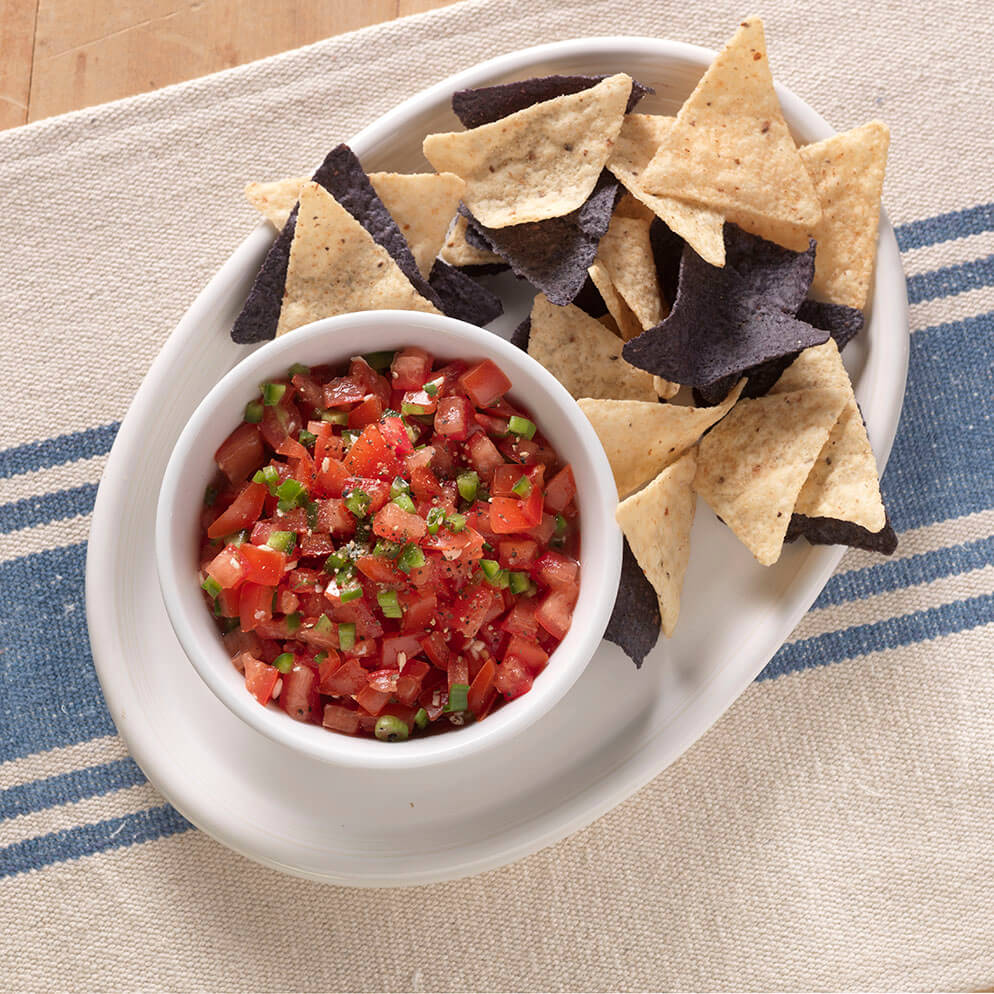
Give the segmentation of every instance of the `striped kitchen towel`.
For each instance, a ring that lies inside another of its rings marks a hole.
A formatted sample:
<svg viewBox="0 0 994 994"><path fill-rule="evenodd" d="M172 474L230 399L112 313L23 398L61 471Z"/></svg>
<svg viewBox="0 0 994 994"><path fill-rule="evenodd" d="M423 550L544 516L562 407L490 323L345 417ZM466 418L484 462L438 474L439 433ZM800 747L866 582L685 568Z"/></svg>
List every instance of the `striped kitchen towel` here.
<svg viewBox="0 0 994 994"><path fill-rule="evenodd" d="M904 414L882 487L901 545L890 561L850 551L813 608L754 685L686 756L613 813L551 849L471 880L408 891L354 891L302 882L250 864L195 830L150 786L117 737L94 675L84 616L83 576L90 511L114 434L145 371L191 300L255 222L239 193L244 181L305 171L334 143L426 84L504 50L583 34L645 34L719 46L745 11L724 0L700 8L667 0L589 0L564 7L555 0L472 0L444 10L373 28L189 84L0 134L3 335L0 440L0 723L0 984L5 990L62 989L606 990L679 989L988 988L994 986L994 380L994 80L989 53L994 11L958 0L880 5L785 0L763 14L777 76L840 128L883 117L894 133L884 201L897 227L911 302L911 362Z"/></svg>

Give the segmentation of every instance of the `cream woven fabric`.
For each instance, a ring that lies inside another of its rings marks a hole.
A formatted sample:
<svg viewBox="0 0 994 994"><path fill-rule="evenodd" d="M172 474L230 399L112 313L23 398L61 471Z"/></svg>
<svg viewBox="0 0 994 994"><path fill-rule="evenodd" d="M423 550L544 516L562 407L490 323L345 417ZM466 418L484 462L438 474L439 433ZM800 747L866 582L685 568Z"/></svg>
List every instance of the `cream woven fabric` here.
<svg viewBox="0 0 994 994"><path fill-rule="evenodd" d="M470 0L447 9L349 35L191 83L0 134L3 416L0 426L0 717L8 747L0 756L0 984L5 990L505 990L990 988L994 983L994 488L990 484L994 255L994 79L990 54L994 16L983 4L782 0L763 14L776 75L841 129L881 116L894 132L885 200L902 242L912 304L912 390L885 487L903 543L897 560L884 566L853 553L772 668L689 753L635 797L573 838L512 866L465 881L406 891L356 891L307 883L255 866L191 829L123 834L130 845L94 841L100 824L159 808L163 800L131 767L94 694L91 732L69 745L33 744L21 724L31 687L75 667L88 667L80 590L41 610L63 591L30 588L33 558L82 547L107 446L89 443L121 418L146 369L196 294L256 221L239 193L246 180L308 171L329 147L419 88L490 56L545 41L595 34L645 34L719 46L746 11L725 0L699 5L663 0ZM38 462L33 442L67 434L91 447L54 463Z"/></svg>

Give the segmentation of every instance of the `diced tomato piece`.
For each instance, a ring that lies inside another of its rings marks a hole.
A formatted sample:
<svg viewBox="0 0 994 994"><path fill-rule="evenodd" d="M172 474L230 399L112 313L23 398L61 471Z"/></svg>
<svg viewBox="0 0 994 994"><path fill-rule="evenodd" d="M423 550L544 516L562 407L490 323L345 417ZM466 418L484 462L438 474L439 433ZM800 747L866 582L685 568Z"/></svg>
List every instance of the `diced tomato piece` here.
<svg viewBox="0 0 994 994"><path fill-rule="evenodd" d="M489 709L495 694L494 683L496 675L496 665L493 659L488 657L481 667L470 685L468 696L468 710L479 720Z"/></svg>
<svg viewBox="0 0 994 994"><path fill-rule="evenodd" d="M318 691L321 693L329 693L325 685L326 681L338 670L342 663L339 653L333 649L329 649L326 656L319 665L318 670Z"/></svg>
<svg viewBox="0 0 994 994"><path fill-rule="evenodd" d="M294 664L289 673L283 674L283 687L280 694L279 702L288 715L296 720L304 722L315 721L319 713L319 702L317 686L318 675L316 670L306 665Z"/></svg>
<svg viewBox="0 0 994 994"><path fill-rule="evenodd" d="M404 423L400 417L390 416L382 419L379 426L380 432L386 444L392 451L396 457L401 458L407 456L415 450Z"/></svg>
<svg viewBox="0 0 994 994"><path fill-rule="evenodd" d="M405 405L415 405L419 410L412 412L419 415L428 415L435 412L437 405L437 396L433 396L423 390L406 391L402 399L402 411Z"/></svg>
<svg viewBox="0 0 994 994"><path fill-rule="evenodd" d="M283 553L268 546L256 546L249 543L245 543L239 547L239 553L245 566L245 576L247 580L253 583L271 586L278 584L286 567L287 559Z"/></svg>
<svg viewBox="0 0 994 994"><path fill-rule="evenodd" d="M468 526L459 532L453 532L447 527L440 527L436 534L426 534L420 543L423 549L441 552L444 559L450 561L462 557L469 559L478 559L482 557L484 538L477 532Z"/></svg>
<svg viewBox="0 0 994 994"><path fill-rule="evenodd" d="M348 420L349 428L361 428L377 422L383 413L384 407L380 399L374 395L370 395L350 411Z"/></svg>
<svg viewBox="0 0 994 994"><path fill-rule="evenodd" d="M503 630L515 635L534 638L538 633L538 623L536 617L538 605L537 598L531 598L519 597L500 626Z"/></svg>
<svg viewBox="0 0 994 994"><path fill-rule="evenodd" d="M388 406L390 401L390 385L386 379L375 371L362 357L358 356L351 360L348 375L360 385L366 395L373 395L379 398L384 408Z"/></svg>
<svg viewBox="0 0 994 994"><path fill-rule="evenodd" d="M352 445L345 457L345 466L352 476L392 480L401 471L401 464L385 441L377 425L371 424L363 428L362 432Z"/></svg>
<svg viewBox="0 0 994 994"><path fill-rule="evenodd" d="M259 427L266 442L272 449L276 450L285 438L289 437L297 438L304 422L299 410L292 400L292 391L287 390L277 405L264 407L263 417Z"/></svg>
<svg viewBox="0 0 994 994"><path fill-rule="evenodd" d="M452 615L449 627L458 632L468 637L474 637L482 624L490 607L493 595L493 588L482 585L471 590L466 596L455 598L449 608Z"/></svg>
<svg viewBox="0 0 994 994"><path fill-rule="evenodd" d="M477 407L486 408L498 401L511 387L511 382L508 378L492 360L486 359L470 369L460 377L458 383Z"/></svg>
<svg viewBox="0 0 994 994"><path fill-rule="evenodd" d="M265 448L259 427L255 424L243 423L231 433L215 453L215 461L223 474L234 484L240 483L262 465L265 455Z"/></svg>
<svg viewBox="0 0 994 994"><path fill-rule="evenodd" d="M411 491L416 498L432 498L445 496L446 492L444 488L427 464L431 458L432 451L430 447L418 452L407 458L407 469L411 484ZM415 462L415 457L421 457L422 453L428 453L427 457Z"/></svg>
<svg viewBox="0 0 994 994"><path fill-rule="evenodd" d="M427 656L436 667L447 671L451 655L445 638L440 631L435 631L420 641Z"/></svg>
<svg viewBox="0 0 994 994"><path fill-rule="evenodd" d="M300 567L293 570L288 574L286 583L289 589L298 594L305 594L313 591L319 582L323 582L324 574L314 569Z"/></svg>
<svg viewBox="0 0 994 994"><path fill-rule="evenodd" d="M395 356L391 365L391 385L393 389L406 391L419 390L429 378L432 364L432 357L425 350L415 347L408 347L398 352Z"/></svg>
<svg viewBox="0 0 994 994"><path fill-rule="evenodd" d="M231 657L233 662L240 671L244 671L244 660L239 658L242 653L259 656L261 649L260 639L254 632L243 632L239 628L223 636L222 640L226 650Z"/></svg>
<svg viewBox="0 0 994 994"><path fill-rule="evenodd" d="M298 373L293 376L291 380L297 395L306 408L312 411L319 410L325 407L323 387L313 375L309 374Z"/></svg>
<svg viewBox="0 0 994 994"><path fill-rule="evenodd" d="M350 476L346 482L344 493L346 497L353 489L358 489L364 492L370 499L370 513L374 513L390 501L390 483L384 480Z"/></svg>
<svg viewBox="0 0 994 994"><path fill-rule="evenodd" d="M315 489L321 494L332 497L341 497L350 474L342 461L330 456L326 456L315 464Z"/></svg>
<svg viewBox="0 0 994 994"><path fill-rule="evenodd" d="M314 455L316 466L320 469L322 463L325 458L340 460L344 459L344 444L339 436L334 433L331 424L321 421L315 422L308 422L308 430L315 434Z"/></svg>
<svg viewBox="0 0 994 994"><path fill-rule="evenodd" d="M532 687L533 679L524 662L516 657L507 657L497 668L495 687L506 699L513 699L526 693Z"/></svg>
<svg viewBox="0 0 994 994"><path fill-rule="evenodd" d="M439 398L437 405L434 422L434 430L440 435L458 441L465 440L468 436L474 413L472 405L466 398L457 396Z"/></svg>
<svg viewBox="0 0 994 994"><path fill-rule="evenodd" d="M468 457L473 467L482 479L489 483L496 469L504 464L504 458L489 437L480 431L470 437L466 444Z"/></svg>
<svg viewBox="0 0 994 994"><path fill-rule="evenodd" d="M554 514L563 512L576 495L576 487L571 466L567 464L549 480L545 487L545 509L550 513Z"/></svg>
<svg viewBox="0 0 994 994"><path fill-rule="evenodd" d="M270 621L272 614L272 605L274 590L272 586L261 585L253 583L245 583L242 588L240 603L240 626L243 631L252 631L261 623Z"/></svg>
<svg viewBox="0 0 994 994"><path fill-rule="evenodd" d="M550 550L544 553L536 562L531 572L534 579L545 586L556 590L572 590L576 588L579 574L579 565L575 560Z"/></svg>
<svg viewBox="0 0 994 994"><path fill-rule="evenodd" d="M441 562L441 556L436 554L428 554L426 558L426 562L424 566L412 568L407 577L418 590L424 590L438 584L441 580L440 570Z"/></svg>
<svg viewBox="0 0 994 994"><path fill-rule="evenodd" d="M300 536L297 548L301 557L328 557L335 549L334 543L329 535L319 533L305 534Z"/></svg>
<svg viewBox="0 0 994 994"><path fill-rule="evenodd" d="M574 600L563 590L551 590L542 600L536 613L536 619L542 628L558 639L564 638L571 624Z"/></svg>
<svg viewBox="0 0 994 994"><path fill-rule="evenodd" d="M392 695L396 690L397 681L399 676L399 670L396 668L381 668L370 673L368 686L376 690Z"/></svg>
<svg viewBox="0 0 994 994"><path fill-rule="evenodd" d="M341 704L333 703L327 703L324 708L322 722L323 726L333 731L351 735L357 734L359 730L360 720L358 711Z"/></svg>
<svg viewBox="0 0 994 994"><path fill-rule="evenodd" d="M418 638L409 634L383 637L381 644L381 663L384 668L396 667L399 662L399 657L402 653L406 659L421 653L421 644Z"/></svg>
<svg viewBox="0 0 994 994"><path fill-rule="evenodd" d="M280 676L279 671L249 653L242 653L240 662L236 661L235 665L245 673L245 683L248 690L262 705L267 704L270 699L276 683Z"/></svg>
<svg viewBox="0 0 994 994"><path fill-rule="evenodd" d="M207 566L205 571L211 577L224 589L234 588L240 585L245 578L245 565L239 554L237 546L228 544L221 551Z"/></svg>
<svg viewBox="0 0 994 994"><path fill-rule="evenodd" d="M222 617L231 618L236 618L240 617L240 587L221 590L216 599L217 609Z"/></svg>
<svg viewBox="0 0 994 994"><path fill-rule="evenodd" d="M526 534L537 541L541 546L546 546L554 535L556 527L556 523L555 518L551 515L543 513L541 520L539 524L526 530Z"/></svg>
<svg viewBox="0 0 994 994"><path fill-rule="evenodd" d="M356 519L347 508L343 499L339 498L330 498L317 501L317 522L319 530L333 535L342 536L352 535L355 531Z"/></svg>
<svg viewBox="0 0 994 994"><path fill-rule="evenodd" d="M249 527L258 519L262 511L268 491L264 484L248 483L228 508L215 519L207 529L207 536L212 539L225 536Z"/></svg>
<svg viewBox="0 0 994 994"><path fill-rule="evenodd" d="M384 706L380 712L380 717L387 715L391 715L398 718L406 724L409 733L413 727L414 717L417 711L417 707L404 704L397 701L390 701Z"/></svg>
<svg viewBox="0 0 994 994"><path fill-rule="evenodd" d="M377 512L373 519L373 530L375 534L383 538L399 543L418 542L426 533L426 521L417 514L406 511L391 501Z"/></svg>
<svg viewBox="0 0 994 994"><path fill-rule="evenodd" d="M321 692L333 696L349 696L357 694L368 684L368 672L356 658L346 658L342 664L321 680Z"/></svg>
<svg viewBox="0 0 994 994"><path fill-rule="evenodd" d="M392 691L377 690L370 681L356 696L356 703L371 715L378 716L389 701L392 695Z"/></svg>
<svg viewBox="0 0 994 994"><path fill-rule="evenodd" d="M430 591L426 592L414 590L400 593L399 599L404 612L401 622L401 629L403 633L420 632L426 629L434 616L436 607L436 594Z"/></svg>
<svg viewBox="0 0 994 994"><path fill-rule="evenodd" d="M292 475L310 488L313 483L315 472L314 462L310 453L297 439L287 436L277 449L277 454L285 456L291 460Z"/></svg>
<svg viewBox="0 0 994 994"><path fill-rule="evenodd" d="M358 570L365 576L376 583L399 585L406 583L406 576L387 558L370 554L358 558L355 564Z"/></svg>
<svg viewBox="0 0 994 994"><path fill-rule="evenodd" d="M362 402L367 392L362 383L349 376L330 379L323 387L323 396L325 407L337 407Z"/></svg>
<svg viewBox="0 0 994 994"><path fill-rule="evenodd" d="M514 537L500 540L498 544L498 558L502 567L515 571L526 570L535 562L538 554L538 543L528 538Z"/></svg>
<svg viewBox="0 0 994 994"><path fill-rule="evenodd" d="M461 656L451 658L449 663L447 676L449 688L457 684L469 685L469 670L468 661Z"/></svg>
<svg viewBox="0 0 994 994"><path fill-rule="evenodd" d="M548 655L536 640L514 635L510 639L504 653L504 658L511 656L518 658L526 665L533 676L544 669L549 659Z"/></svg>
<svg viewBox="0 0 994 994"><path fill-rule="evenodd" d="M396 684L396 696L401 703L412 705L417 701L425 678L431 670L430 664L423 659L409 659L402 669Z"/></svg>
<svg viewBox="0 0 994 994"><path fill-rule="evenodd" d="M475 421L487 434L493 438L502 439L508 435L508 419L478 412L473 416Z"/></svg>
<svg viewBox="0 0 994 994"><path fill-rule="evenodd" d="M373 613L365 597L332 607L332 612L336 621L343 622L351 622L355 624L357 637L361 640L374 640L380 638L383 634L383 626ZM361 655L357 650L352 654Z"/></svg>
<svg viewBox="0 0 994 994"><path fill-rule="evenodd" d="M279 590L277 594L277 605L276 610L283 615L292 614L298 611L300 604L300 600L298 596L290 590L285 588Z"/></svg>
<svg viewBox="0 0 994 994"><path fill-rule="evenodd" d="M537 487L526 500L503 497L495 497L491 500L490 520L493 531L497 534L507 534L526 531L541 523L542 493Z"/></svg>

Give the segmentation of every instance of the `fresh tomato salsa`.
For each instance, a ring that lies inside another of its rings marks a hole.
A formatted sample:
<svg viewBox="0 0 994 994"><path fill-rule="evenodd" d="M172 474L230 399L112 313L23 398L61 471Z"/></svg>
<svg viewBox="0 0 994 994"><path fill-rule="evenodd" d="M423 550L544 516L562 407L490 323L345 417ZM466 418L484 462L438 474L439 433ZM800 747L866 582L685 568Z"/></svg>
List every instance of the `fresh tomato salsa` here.
<svg viewBox="0 0 994 994"><path fill-rule="evenodd" d="M512 383L494 362L441 362L417 347L353 358L347 368L292 366L285 377L261 384L259 396L246 405L244 419L214 454L219 474L204 498L200 555L202 589L248 691L264 706L273 701L295 720L316 723L336 732L395 741L481 720L504 702L527 693L569 628L580 582L577 494L571 467L561 461L528 414L506 398Z"/></svg>

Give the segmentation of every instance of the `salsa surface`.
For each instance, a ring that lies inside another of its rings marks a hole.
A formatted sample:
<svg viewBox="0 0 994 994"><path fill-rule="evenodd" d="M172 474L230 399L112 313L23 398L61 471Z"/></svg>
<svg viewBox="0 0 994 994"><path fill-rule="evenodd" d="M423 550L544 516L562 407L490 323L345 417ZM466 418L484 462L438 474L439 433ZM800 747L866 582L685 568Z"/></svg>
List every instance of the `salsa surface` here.
<svg viewBox="0 0 994 994"><path fill-rule="evenodd" d="M295 720L318 723L333 731L395 741L483 719L502 703L527 692L570 626L580 582L578 515L574 478L525 411L506 400L512 383L493 361L440 363L420 348L353 358L346 368L292 366L284 378L261 384L242 421L215 453L219 477L205 494L200 555L202 587L233 661L261 705L274 701Z"/></svg>

